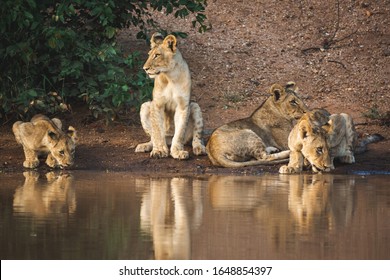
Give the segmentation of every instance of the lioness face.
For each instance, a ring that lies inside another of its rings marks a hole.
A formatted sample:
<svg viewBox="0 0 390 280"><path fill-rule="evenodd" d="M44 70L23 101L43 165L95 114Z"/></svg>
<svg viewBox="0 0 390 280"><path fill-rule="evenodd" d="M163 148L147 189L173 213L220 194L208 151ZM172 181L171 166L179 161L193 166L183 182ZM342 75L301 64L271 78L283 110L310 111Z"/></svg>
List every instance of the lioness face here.
<svg viewBox="0 0 390 280"><path fill-rule="evenodd" d="M300 98L293 92L287 92L287 94L285 100L281 104L282 109L286 116L290 116L294 118L295 119L299 119L303 114L309 110L308 108Z"/></svg>
<svg viewBox="0 0 390 280"><path fill-rule="evenodd" d="M167 36L164 40L160 34L154 34L151 40L151 50L149 51L148 58L143 67L143 68L150 78L154 78L161 73L168 72L173 69L174 69L175 65L174 57L176 52L176 38L172 35Z"/></svg>
<svg viewBox="0 0 390 280"><path fill-rule="evenodd" d="M303 146L301 151L303 156L307 159L312 166L312 170L315 172L324 171L330 171L332 166L330 154L329 144L327 139L326 134L321 128L316 131L312 131L309 135L308 133L303 139Z"/></svg>

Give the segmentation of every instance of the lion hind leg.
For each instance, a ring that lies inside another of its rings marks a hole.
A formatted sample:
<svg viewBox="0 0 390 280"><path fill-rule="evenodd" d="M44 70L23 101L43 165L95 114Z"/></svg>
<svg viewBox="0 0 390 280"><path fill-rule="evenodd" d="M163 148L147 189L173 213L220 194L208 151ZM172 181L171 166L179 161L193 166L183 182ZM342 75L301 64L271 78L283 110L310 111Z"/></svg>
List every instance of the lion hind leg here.
<svg viewBox="0 0 390 280"><path fill-rule="evenodd" d="M151 141L143 143L137 145L135 149L135 152L139 153L150 152L152 151L153 147L153 145Z"/></svg>
<svg viewBox="0 0 390 280"><path fill-rule="evenodd" d="M193 102L191 103L190 104L190 115L189 124L188 128L186 132L186 142L188 142L192 139L192 143L193 153L196 155L205 155L206 153L206 149L204 145L203 138L203 120L201 110L198 104L194 102Z"/></svg>

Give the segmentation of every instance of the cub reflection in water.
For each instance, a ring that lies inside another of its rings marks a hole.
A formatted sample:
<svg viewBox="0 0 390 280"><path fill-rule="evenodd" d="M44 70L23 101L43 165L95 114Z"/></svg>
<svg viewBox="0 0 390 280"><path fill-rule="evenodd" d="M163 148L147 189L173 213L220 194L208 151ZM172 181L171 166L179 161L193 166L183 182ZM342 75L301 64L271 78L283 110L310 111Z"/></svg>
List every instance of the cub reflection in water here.
<svg viewBox="0 0 390 280"><path fill-rule="evenodd" d="M354 179L343 179L340 185L334 187L334 176L318 174L312 176L308 175L296 176L280 175L289 182L288 208L298 226L300 232L307 232L311 231L313 227L320 226L324 226L331 231L338 227L344 227L351 220L354 206L354 196L353 191L354 183Z"/></svg>
<svg viewBox="0 0 390 280"><path fill-rule="evenodd" d="M40 218L46 218L51 215L62 214L73 214L76 210L76 197L74 188L72 184L73 176L70 174L59 172L52 172L46 173L45 178L41 178L39 173L34 171L23 172L25 179L24 184L16 189L13 202L14 214L30 214L35 217Z"/></svg>
<svg viewBox="0 0 390 280"><path fill-rule="evenodd" d="M141 226L141 230L152 237L155 259L189 259L191 255L191 239L190 232L200 225L203 213L203 208L201 198L202 180L183 178L153 178L149 179L136 179L136 187L143 192L140 214Z"/></svg>
<svg viewBox="0 0 390 280"><path fill-rule="evenodd" d="M336 228L345 227L352 218L354 206L354 180L335 176L331 174L309 174L281 175L277 177L264 175L259 177L251 176L211 176L208 187L211 206L216 210L244 211L255 216L259 226L265 229L272 240L282 241L286 242L288 237L292 233L299 233L317 232L324 229L331 231Z"/></svg>

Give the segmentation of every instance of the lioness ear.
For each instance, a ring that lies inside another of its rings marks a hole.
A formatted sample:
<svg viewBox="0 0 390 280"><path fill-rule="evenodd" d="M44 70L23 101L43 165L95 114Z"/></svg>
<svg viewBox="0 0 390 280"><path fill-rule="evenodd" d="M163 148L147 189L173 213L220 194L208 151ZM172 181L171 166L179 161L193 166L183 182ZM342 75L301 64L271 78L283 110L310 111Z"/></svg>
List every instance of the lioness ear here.
<svg viewBox="0 0 390 280"><path fill-rule="evenodd" d="M284 88L280 85L279 84L276 84L272 85L270 89L270 93L273 94L274 98L274 101L278 101L281 97L284 93L285 94Z"/></svg>
<svg viewBox="0 0 390 280"><path fill-rule="evenodd" d="M67 133L68 136L71 137L71 138L74 142L75 143L79 142L78 141L77 133L76 129L72 126L69 126L69 127L66 133Z"/></svg>
<svg viewBox="0 0 390 280"><path fill-rule="evenodd" d="M174 54L176 50L177 41L175 36L173 35L169 35L164 39L163 43L165 47L170 49Z"/></svg>
<svg viewBox="0 0 390 280"><path fill-rule="evenodd" d="M162 34L157 32L153 34L150 40L150 45L151 49L152 49L159 45L163 42L164 38Z"/></svg>

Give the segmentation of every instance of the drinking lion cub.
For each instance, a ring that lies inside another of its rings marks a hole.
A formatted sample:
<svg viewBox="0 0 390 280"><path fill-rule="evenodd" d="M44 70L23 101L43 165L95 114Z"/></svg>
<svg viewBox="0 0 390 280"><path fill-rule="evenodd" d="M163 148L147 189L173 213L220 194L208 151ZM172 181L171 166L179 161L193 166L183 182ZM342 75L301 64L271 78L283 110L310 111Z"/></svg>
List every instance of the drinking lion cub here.
<svg viewBox="0 0 390 280"><path fill-rule="evenodd" d="M206 147L207 153L209 158L214 165L226 167L238 167L286 162L289 156L288 145L288 136L294 125L296 120L300 118L308 109L301 99L297 96L295 82L288 82L285 87L275 83L270 89L271 96L257 109L249 117L231 122L216 129L211 135Z"/></svg>
<svg viewBox="0 0 390 280"><path fill-rule="evenodd" d="M56 118L50 119L43 115L35 115L30 122L26 122L18 121L14 123L12 129L17 142L23 146L25 156L25 160L23 166L27 168L36 168L39 164L38 156L42 154L47 154L46 164L52 168L57 167L63 168L72 166L74 162L74 155L77 138L75 129L71 126L68 128L67 132L62 131L62 122Z"/></svg>

